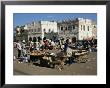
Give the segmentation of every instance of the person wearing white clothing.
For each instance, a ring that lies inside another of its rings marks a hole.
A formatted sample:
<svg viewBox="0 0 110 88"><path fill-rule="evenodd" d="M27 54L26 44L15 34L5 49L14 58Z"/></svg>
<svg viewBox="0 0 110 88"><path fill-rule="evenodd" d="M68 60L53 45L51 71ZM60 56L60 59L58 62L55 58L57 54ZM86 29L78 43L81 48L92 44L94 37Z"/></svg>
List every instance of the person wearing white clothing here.
<svg viewBox="0 0 110 88"><path fill-rule="evenodd" d="M26 54L26 43L24 39L22 42L22 51L24 57Z"/></svg>
<svg viewBox="0 0 110 88"><path fill-rule="evenodd" d="M55 44L53 41L52 42L51 40L51 44L54 48Z"/></svg>
<svg viewBox="0 0 110 88"><path fill-rule="evenodd" d="M36 49L39 50L40 48L40 43L38 42L36 42Z"/></svg>
<svg viewBox="0 0 110 88"><path fill-rule="evenodd" d="M22 50L20 42L18 40L17 44L18 54L18 59L21 55L21 48Z"/></svg>
<svg viewBox="0 0 110 88"><path fill-rule="evenodd" d="M71 45L72 41L69 37L69 42Z"/></svg>

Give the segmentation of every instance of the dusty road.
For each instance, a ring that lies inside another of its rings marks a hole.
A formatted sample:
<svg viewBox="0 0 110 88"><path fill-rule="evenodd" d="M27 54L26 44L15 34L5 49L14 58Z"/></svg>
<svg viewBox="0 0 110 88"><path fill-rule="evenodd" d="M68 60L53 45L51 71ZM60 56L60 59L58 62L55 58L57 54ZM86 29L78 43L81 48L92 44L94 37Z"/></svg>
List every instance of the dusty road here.
<svg viewBox="0 0 110 88"><path fill-rule="evenodd" d="M36 65L29 65L26 63L18 63L15 61L14 60L13 67L13 74L16 75L97 75L97 53L95 52L90 52L89 55L89 61L85 63L73 63L73 64L69 66L65 65L63 70L61 71L57 70L59 69L54 69L46 67L44 67Z"/></svg>

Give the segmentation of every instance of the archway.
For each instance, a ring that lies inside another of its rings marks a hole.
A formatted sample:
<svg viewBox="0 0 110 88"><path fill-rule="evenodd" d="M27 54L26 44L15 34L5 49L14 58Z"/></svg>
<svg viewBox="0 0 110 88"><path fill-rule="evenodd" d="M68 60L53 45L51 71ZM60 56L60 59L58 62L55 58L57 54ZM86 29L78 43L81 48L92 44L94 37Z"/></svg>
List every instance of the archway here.
<svg viewBox="0 0 110 88"><path fill-rule="evenodd" d="M29 41L32 41L32 37L29 37Z"/></svg>
<svg viewBox="0 0 110 88"><path fill-rule="evenodd" d="M72 43L76 43L76 37L72 37Z"/></svg>
<svg viewBox="0 0 110 88"><path fill-rule="evenodd" d="M37 41L36 37L33 37L33 42L36 42Z"/></svg>

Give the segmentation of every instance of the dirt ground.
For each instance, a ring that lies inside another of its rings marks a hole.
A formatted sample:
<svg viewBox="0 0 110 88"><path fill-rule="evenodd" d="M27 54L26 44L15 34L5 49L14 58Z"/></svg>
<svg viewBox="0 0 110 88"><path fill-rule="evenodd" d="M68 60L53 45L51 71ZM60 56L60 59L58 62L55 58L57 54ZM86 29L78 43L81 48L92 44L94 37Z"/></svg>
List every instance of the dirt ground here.
<svg viewBox="0 0 110 88"><path fill-rule="evenodd" d="M59 69L54 68L54 69L47 67L45 67L37 65L29 65L26 63L19 63L15 60L13 63L13 74L16 75L97 75L97 52L90 52L88 57L89 57L88 61L85 63L74 63L71 65L70 66L66 65L65 65L63 70L61 71L57 70ZM15 49L14 51L14 55L17 55L17 51ZM55 52L59 52L57 51L52 51Z"/></svg>

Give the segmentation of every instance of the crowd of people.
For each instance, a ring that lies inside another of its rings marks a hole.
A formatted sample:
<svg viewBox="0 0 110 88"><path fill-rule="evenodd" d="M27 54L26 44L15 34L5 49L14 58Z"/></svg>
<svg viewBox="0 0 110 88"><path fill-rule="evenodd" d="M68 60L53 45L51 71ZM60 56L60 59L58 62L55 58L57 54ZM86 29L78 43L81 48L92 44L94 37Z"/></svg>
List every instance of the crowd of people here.
<svg viewBox="0 0 110 88"><path fill-rule="evenodd" d="M16 47L18 51L18 58L22 58L25 59L25 62L28 62L27 58L28 59L29 58L28 53L28 51L31 52L34 50L39 50L40 51L47 50L58 49L64 52L65 53L70 52L72 52L67 50L69 46L74 46L76 48L86 48L84 49L91 51L94 47L95 51L97 47L97 42L93 40L93 39L80 42L75 42L73 43L71 39L72 38L62 39L61 38L56 40L48 39L45 38L45 39L42 40L42 39L38 41L34 42L33 41L29 41L27 44L24 39L21 43L21 41L16 41L15 45L15 49Z"/></svg>
<svg viewBox="0 0 110 88"><path fill-rule="evenodd" d="M30 51L35 50L41 50L41 51L45 49L50 49L50 50L54 48L55 47L55 43L51 40L47 39L43 40L44 41L41 40L38 42L39 41L35 42L30 41L29 43L30 49Z"/></svg>
<svg viewBox="0 0 110 88"><path fill-rule="evenodd" d="M28 62L28 56L27 52L26 43L24 39L22 42L20 41L15 42L14 44L14 48L16 48L18 52L18 54L17 58L25 61L26 62Z"/></svg>

